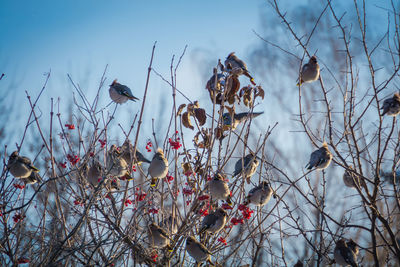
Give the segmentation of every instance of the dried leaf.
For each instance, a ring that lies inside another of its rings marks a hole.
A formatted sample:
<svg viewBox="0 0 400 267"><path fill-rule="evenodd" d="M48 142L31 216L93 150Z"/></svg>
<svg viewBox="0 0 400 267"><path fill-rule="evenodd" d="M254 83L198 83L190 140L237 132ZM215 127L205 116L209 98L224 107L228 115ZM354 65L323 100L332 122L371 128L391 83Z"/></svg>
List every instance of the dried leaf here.
<svg viewBox="0 0 400 267"><path fill-rule="evenodd" d="M255 95L255 99L258 95L259 96L263 99L264 99L265 93L263 89L262 90L261 86L257 86L256 89L257 87L257 93Z"/></svg>
<svg viewBox="0 0 400 267"><path fill-rule="evenodd" d="M183 169L183 173L187 173L191 171L191 167L189 162L184 162L186 163L182 163L181 165Z"/></svg>
<svg viewBox="0 0 400 267"><path fill-rule="evenodd" d="M229 76L228 76L225 88L225 97L228 101L233 99L234 102L234 95L236 94L240 87L240 83L237 75L231 75Z"/></svg>
<svg viewBox="0 0 400 267"><path fill-rule="evenodd" d="M186 106L186 104L181 104L178 109L177 114L177 116L181 115L181 114L183 110Z"/></svg>
<svg viewBox="0 0 400 267"><path fill-rule="evenodd" d="M206 121L206 113L204 109L200 108L196 108L194 111L196 119L198 120L200 126L204 125Z"/></svg>
<svg viewBox="0 0 400 267"><path fill-rule="evenodd" d="M191 125L190 117L188 112L184 112L186 113L183 113L182 118L182 123L184 127L189 128L193 130L194 130L194 128L192 124Z"/></svg>

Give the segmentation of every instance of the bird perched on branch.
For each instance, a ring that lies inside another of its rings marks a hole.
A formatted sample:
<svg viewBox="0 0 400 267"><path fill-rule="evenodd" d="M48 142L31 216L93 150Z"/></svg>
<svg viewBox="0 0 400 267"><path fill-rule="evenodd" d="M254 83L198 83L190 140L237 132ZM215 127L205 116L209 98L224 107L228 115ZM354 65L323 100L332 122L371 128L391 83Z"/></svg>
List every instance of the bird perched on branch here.
<svg viewBox="0 0 400 267"><path fill-rule="evenodd" d="M35 183L39 180L41 180L40 176L38 175L32 175L33 172L36 173L40 171L34 165L33 167L31 160L28 158L23 156L19 156L19 155L18 151L14 151L9 157L8 166L10 173L16 178L20 179L24 179L24 182L29 184Z"/></svg>
<svg viewBox="0 0 400 267"><path fill-rule="evenodd" d="M310 160L308 164L307 163L306 168L310 170L314 167L316 168L314 169L324 169L328 167L333 157L331 152L329 151L328 146L326 142L324 142L320 148L311 153Z"/></svg>
<svg viewBox="0 0 400 267"><path fill-rule="evenodd" d="M398 92L394 93L393 97L385 100L381 109L383 109L383 111L382 115L383 117L386 113L389 116L398 116L396 115L400 114L400 96Z"/></svg>
<svg viewBox="0 0 400 267"><path fill-rule="evenodd" d="M200 234L204 232L208 232L214 234L220 231L225 225L227 221L228 216L226 212L223 208L218 208L218 209L211 213L205 216L202 222L201 227L199 233Z"/></svg>
<svg viewBox="0 0 400 267"><path fill-rule="evenodd" d="M194 237L190 236L189 236L186 241L186 249L189 255L199 263L206 261L213 265L211 261L211 252L201 243L197 241Z"/></svg>
<svg viewBox="0 0 400 267"><path fill-rule="evenodd" d="M135 101L140 99L134 96L133 96L132 92L130 88L117 82L117 79L115 79L110 86L109 90L109 94L111 98L115 103L122 104L130 100Z"/></svg>
<svg viewBox="0 0 400 267"><path fill-rule="evenodd" d="M161 248L168 247L169 251L171 248L169 248L170 243L170 239L168 233L163 229L154 223L151 223L148 229L149 239L151 246L157 248Z"/></svg>
<svg viewBox="0 0 400 267"><path fill-rule="evenodd" d="M246 200L244 204L247 205L250 203L260 207L263 206L268 203L273 193L273 191L270 185L267 181L262 181L261 184L257 186L250 190L247 196Z"/></svg>
<svg viewBox="0 0 400 267"><path fill-rule="evenodd" d="M221 174L218 173L214 175L213 179L208 182L208 188L212 199L215 200L226 200L226 201L229 205L233 205L232 204L230 197L230 190L227 182L226 182Z"/></svg>
<svg viewBox="0 0 400 267"><path fill-rule="evenodd" d="M239 75L243 75L242 74L248 77L253 85L256 85L255 81L254 83L254 78L250 75L248 69L247 71L247 66L245 62L239 59L235 54L235 52L233 52L229 54L225 61L225 66L228 71L233 74Z"/></svg>
<svg viewBox="0 0 400 267"><path fill-rule="evenodd" d="M252 175L255 173L257 168L259 164L258 157L252 154L249 154L245 156L245 157L238 160L235 165L235 170L233 176L238 176L236 175L242 174L243 178L246 179L247 183L250 184Z"/></svg>
<svg viewBox="0 0 400 267"><path fill-rule="evenodd" d="M38 182L42 182L42 179L39 173L35 171L32 171L30 175L26 178L22 179L25 184L34 184Z"/></svg>
<svg viewBox="0 0 400 267"><path fill-rule="evenodd" d="M353 267L357 267L358 266L356 253L351 249L345 241L344 239L340 239L336 244L336 246L334 250L334 256L336 263L343 266L347 266L349 265Z"/></svg>
<svg viewBox="0 0 400 267"><path fill-rule="evenodd" d="M157 181L157 179L161 179L167 176L168 170L169 164L168 166L168 161L165 157L163 152L161 148L158 148L154 156L153 157L149 167L148 170L149 173L152 178L150 186L155 186Z"/></svg>
<svg viewBox="0 0 400 267"><path fill-rule="evenodd" d="M348 169L346 169L343 175L343 181L346 186L352 188L356 188L357 186L355 185L362 186L360 185L365 185L365 181L358 175L354 172L353 166L349 165Z"/></svg>
<svg viewBox="0 0 400 267"><path fill-rule="evenodd" d="M224 130L230 130L228 129L235 130L238 125L243 122L248 118L251 119L255 118L264 113L265 112L252 112L254 113L246 112L234 114L233 119L232 118L231 114L228 112L223 114L223 126Z"/></svg>
<svg viewBox="0 0 400 267"><path fill-rule="evenodd" d="M122 146L121 149L122 156L128 164L132 163L132 162L134 159L136 163L140 165L141 164L144 162L147 163L151 163L151 161L144 157L144 156L137 148L135 155L136 155L136 159L135 159L132 157L134 148L129 139L126 139L126 140Z"/></svg>
<svg viewBox="0 0 400 267"><path fill-rule="evenodd" d="M108 174L114 177L118 177L119 178L126 175L129 175L130 173L128 164L122 156L121 152L118 150L117 146L113 144L110 148L107 154L107 173L105 174Z"/></svg>
<svg viewBox="0 0 400 267"><path fill-rule="evenodd" d="M304 83L312 82L318 79L319 78L320 70L319 63L318 65L317 58L314 56L312 56L309 61L309 62L303 65L300 75L299 80L300 80L297 85L298 86L303 84Z"/></svg>
<svg viewBox="0 0 400 267"><path fill-rule="evenodd" d="M103 174L103 168L99 162L98 161L94 161L90 168L88 169L87 174L87 180L90 185L94 187L96 187L99 183L102 178Z"/></svg>
<svg viewBox="0 0 400 267"><path fill-rule="evenodd" d="M345 243L347 244L347 247L351 249L355 255L357 257L359 253L359 249L357 243L356 243L351 239Z"/></svg>

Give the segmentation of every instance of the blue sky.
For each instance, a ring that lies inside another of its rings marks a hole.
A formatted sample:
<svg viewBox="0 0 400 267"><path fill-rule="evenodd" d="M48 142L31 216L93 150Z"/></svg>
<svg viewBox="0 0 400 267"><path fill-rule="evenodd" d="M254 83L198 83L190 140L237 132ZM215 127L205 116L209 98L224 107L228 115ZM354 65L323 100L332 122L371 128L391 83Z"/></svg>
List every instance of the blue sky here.
<svg viewBox="0 0 400 267"><path fill-rule="evenodd" d="M207 96L204 89L206 81L202 75L206 69L204 64L216 63L218 58L224 59L228 53L235 51L241 58L246 59L250 52L250 48L259 42L251 30L259 28L262 9L267 7L267 3L261 0L253 1L226 0L220 1L98 1L52 1L48 0L28 1L2 1L0 12L0 33L4 41L0 42L0 72L6 75L0 86L12 91L8 96L12 102L23 108L21 114L25 114L29 110L25 94L25 89L35 96L42 86L44 79L43 74L51 69L52 77L45 93L39 103L43 112L47 112L50 97L61 97L63 104L67 105L68 90L72 90L67 80L67 73L71 74L74 79L88 95L94 94L105 66L109 63L108 82L117 77L120 82L129 86L138 97L142 98L153 41L158 41L154 62L154 69L169 78L169 67L172 55L180 55L187 44L188 49L178 73L178 87L193 97ZM150 83L150 99L156 99L168 86L154 75ZM26 116L15 116L20 118L14 128L19 129L25 126ZM104 104L110 99L105 89Z"/></svg>

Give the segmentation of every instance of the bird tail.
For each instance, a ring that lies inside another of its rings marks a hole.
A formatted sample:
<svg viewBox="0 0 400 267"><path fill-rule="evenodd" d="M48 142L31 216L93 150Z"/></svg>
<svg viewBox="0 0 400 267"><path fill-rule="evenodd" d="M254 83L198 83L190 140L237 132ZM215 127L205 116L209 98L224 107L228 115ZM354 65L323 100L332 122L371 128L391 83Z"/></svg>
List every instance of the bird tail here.
<svg viewBox="0 0 400 267"><path fill-rule="evenodd" d="M135 100L140 100L140 99L134 96L124 95L126 96L130 99L128 100L131 100L135 102L137 101Z"/></svg>
<svg viewBox="0 0 400 267"><path fill-rule="evenodd" d="M246 181L248 185L249 184L251 183L251 177L246 177Z"/></svg>
<svg viewBox="0 0 400 267"><path fill-rule="evenodd" d="M251 118L255 118L258 117L258 116L263 114L265 112L253 112L251 116L253 117Z"/></svg>
<svg viewBox="0 0 400 267"><path fill-rule="evenodd" d="M150 185L151 187L155 187L156 186L157 178L152 178Z"/></svg>
<svg viewBox="0 0 400 267"><path fill-rule="evenodd" d="M244 74L246 76L250 79L250 81L253 85L257 85L256 84L253 77L250 75L248 71L245 71Z"/></svg>
<svg viewBox="0 0 400 267"><path fill-rule="evenodd" d="M301 78L300 81L295 85L298 86L299 86L303 84L303 80Z"/></svg>
<svg viewBox="0 0 400 267"><path fill-rule="evenodd" d="M29 166L33 171L38 172L39 172L39 169L32 165Z"/></svg>
<svg viewBox="0 0 400 267"><path fill-rule="evenodd" d="M173 245L172 247L169 243L166 248L167 248L168 252L173 252Z"/></svg>
<svg viewBox="0 0 400 267"><path fill-rule="evenodd" d="M226 200L227 204L230 206L234 205L232 203L231 196L228 196Z"/></svg>
<svg viewBox="0 0 400 267"><path fill-rule="evenodd" d="M309 163L304 167L307 168L309 170L313 169L312 168L311 164Z"/></svg>

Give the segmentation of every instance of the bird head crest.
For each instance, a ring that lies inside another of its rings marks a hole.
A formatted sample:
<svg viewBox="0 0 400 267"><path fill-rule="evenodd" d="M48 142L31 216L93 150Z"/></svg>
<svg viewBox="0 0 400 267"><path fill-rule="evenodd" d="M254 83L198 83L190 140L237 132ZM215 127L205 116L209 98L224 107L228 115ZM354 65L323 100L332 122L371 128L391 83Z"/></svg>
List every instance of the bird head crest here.
<svg viewBox="0 0 400 267"><path fill-rule="evenodd" d="M117 79L113 80L112 84L109 86L113 86L117 84L118 84Z"/></svg>

